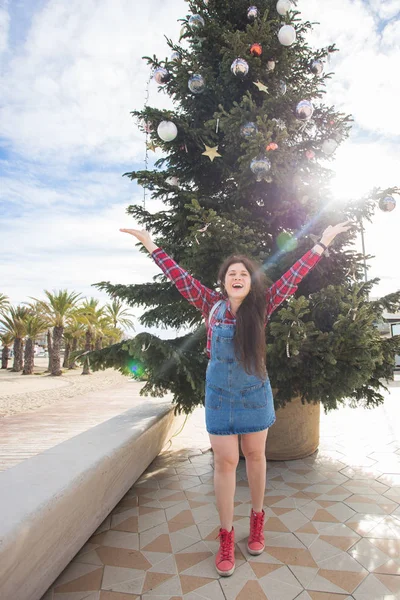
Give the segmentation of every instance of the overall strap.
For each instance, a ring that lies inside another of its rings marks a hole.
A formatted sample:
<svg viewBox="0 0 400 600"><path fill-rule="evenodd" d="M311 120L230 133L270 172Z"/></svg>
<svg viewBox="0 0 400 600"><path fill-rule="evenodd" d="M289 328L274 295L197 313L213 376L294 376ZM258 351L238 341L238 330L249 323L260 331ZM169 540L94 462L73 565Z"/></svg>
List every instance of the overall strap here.
<svg viewBox="0 0 400 600"><path fill-rule="evenodd" d="M224 301L225 300L221 299L214 304L210 311L208 319L208 323L211 324L211 320L216 311L221 305Z"/></svg>

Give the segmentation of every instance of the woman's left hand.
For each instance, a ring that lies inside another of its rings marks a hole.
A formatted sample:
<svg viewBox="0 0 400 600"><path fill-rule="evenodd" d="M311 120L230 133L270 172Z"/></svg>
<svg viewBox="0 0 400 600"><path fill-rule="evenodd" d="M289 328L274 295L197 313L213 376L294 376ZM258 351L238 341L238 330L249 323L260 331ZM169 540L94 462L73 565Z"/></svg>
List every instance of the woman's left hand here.
<svg viewBox="0 0 400 600"><path fill-rule="evenodd" d="M327 246L329 246L333 240L338 234L346 232L353 227L354 224L350 221L345 221L347 222L340 223L334 226L328 226L324 231L321 238L321 242Z"/></svg>

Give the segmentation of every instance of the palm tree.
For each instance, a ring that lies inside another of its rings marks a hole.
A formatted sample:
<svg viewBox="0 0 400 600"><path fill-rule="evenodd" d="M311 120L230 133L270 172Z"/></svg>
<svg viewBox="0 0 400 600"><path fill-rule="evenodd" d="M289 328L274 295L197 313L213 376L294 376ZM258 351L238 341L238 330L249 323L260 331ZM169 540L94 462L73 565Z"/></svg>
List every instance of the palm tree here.
<svg viewBox="0 0 400 600"><path fill-rule="evenodd" d="M133 316L127 308L123 308L123 303L118 299L113 299L111 303L105 305L105 313L110 319L112 323L113 328L117 328L118 324L122 327L128 328L135 329L133 322L129 317Z"/></svg>
<svg viewBox="0 0 400 600"><path fill-rule="evenodd" d="M34 361L34 345L36 337L47 329L49 323L39 314L32 314L27 316L26 321L26 332L27 338L25 346L24 360L23 371L23 375L29 375L33 373Z"/></svg>
<svg viewBox="0 0 400 600"><path fill-rule="evenodd" d="M1 369L7 369L8 367L9 353L9 348L12 344L14 339L14 337L12 333L8 331L4 331L6 332L0 334L0 339L3 347L2 351L2 355L1 359L2 363L1 365Z"/></svg>
<svg viewBox="0 0 400 600"><path fill-rule="evenodd" d="M48 319L49 324L53 327L52 344L52 348L50 356L51 370L50 374L53 376L58 376L62 375L60 354L62 338L64 329L79 298L80 294L74 292L70 293L66 289L51 293L46 289L44 292L48 301L35 299L43 316Z"/></svg>
<svg viewBox="0 0 400 600"><path fill-rule="evenodd" d="M65 349L63 367L64 368L72 369L76 368L75 358L75 354L78 348L78 344L82 339L85 331L84 326L80 321L78 314L77 316L74 311L71 316L68 324L64 331ZM74 358L71 360L70 356L71 352Z"/></svg>
<svg viewBox="0 0 400 600"><path fill-rule="evenodd" d="M8 309L9 305L9 301L7 296L1 293L0 294L0 314L4 312Z"/></svg>
<svg viewBox="0 0 400 600"><path fill-rule="evenodd" d="M90 298L90 300L86 299L76 312L81 323L83 323L85 327L85 352L91 351L93 346L93 341L97 333L101 332L101 321L105 316L105 311L104 307L98 308L99 301L94 298ZM86 357L83 368L82 375L86 375L90 373L88 360Z"/></svg>
<svg viewBox="0 0 400 600"><path fill-rule="evenodd" d="M23 365L23 340L26 334L26 318L30 313L30 309L22 306L14 307L10 306L7 313L3 313L0 323L3 327L4 332L11 334L14 340L13 349L14 359L12 371L14 372L18 372L22 371Z"/></svg>

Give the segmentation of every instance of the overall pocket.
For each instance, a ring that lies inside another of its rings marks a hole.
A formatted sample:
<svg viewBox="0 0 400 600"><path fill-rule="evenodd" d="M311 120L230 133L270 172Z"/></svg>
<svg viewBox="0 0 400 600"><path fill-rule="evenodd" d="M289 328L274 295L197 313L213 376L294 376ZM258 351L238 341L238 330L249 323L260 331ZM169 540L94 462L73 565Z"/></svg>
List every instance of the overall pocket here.
<svg viewBox="0 0 400 600"><path fill-rule="evenodd" d="M241 397L242 403L244 408L249 409L254 409L263 408L267 406L268 399L267 394L265 387L265 383L260 383L246 388L241 391Z"/></svg>
<svg viewBox="0 0 400 600"><path fill-rule="evenodd" d="M219 388L208 383L207 382L205 392L205 407L210 409L217 410L221 409L223 400L222 395L222 390Z"/></svg>

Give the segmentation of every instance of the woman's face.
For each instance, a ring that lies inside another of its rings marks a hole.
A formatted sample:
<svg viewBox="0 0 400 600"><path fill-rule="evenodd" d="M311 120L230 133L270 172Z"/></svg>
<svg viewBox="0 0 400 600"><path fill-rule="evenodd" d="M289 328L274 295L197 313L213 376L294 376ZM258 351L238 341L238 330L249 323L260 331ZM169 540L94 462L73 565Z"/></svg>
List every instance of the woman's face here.
<svg viewBox="0 0 400 600"><path fill-rule="evenodd" d="M229 299L242 300L248 295L251 287L251 275L243 263L232 263L229 267L226 273L224 281L224 286Z"/></svg>

